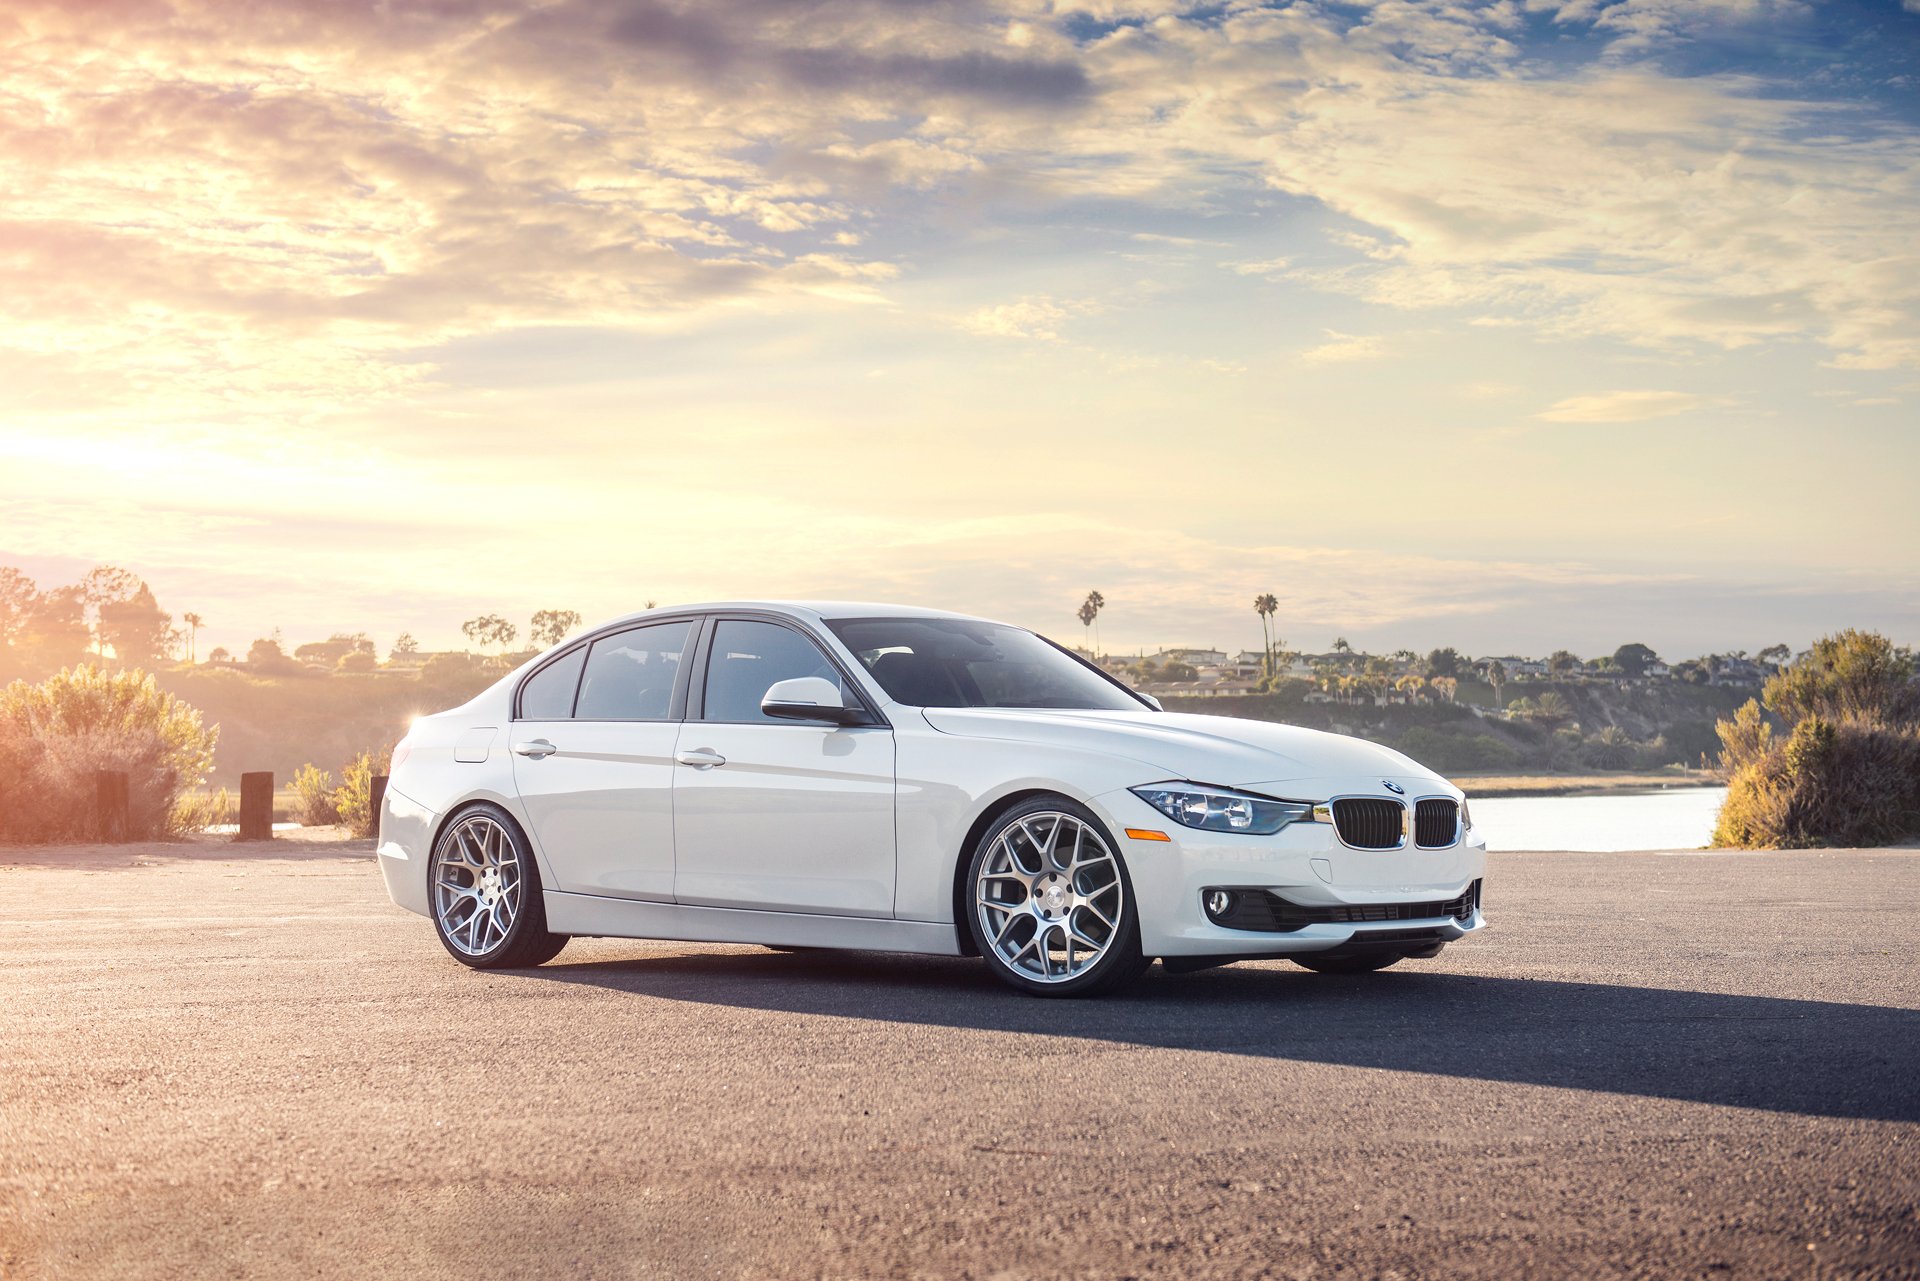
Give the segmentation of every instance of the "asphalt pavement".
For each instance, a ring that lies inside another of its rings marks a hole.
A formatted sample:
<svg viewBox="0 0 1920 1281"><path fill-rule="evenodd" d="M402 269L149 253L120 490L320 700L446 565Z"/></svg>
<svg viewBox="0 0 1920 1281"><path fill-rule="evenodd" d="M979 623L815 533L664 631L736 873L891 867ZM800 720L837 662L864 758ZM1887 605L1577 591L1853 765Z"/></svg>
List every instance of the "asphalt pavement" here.
<svg viewBox="0 0 1920 1281"><path fill-rule="evenodd" d="M1003 990L973 961L603 940L577 941L538 971L474 974L446 957L425 921L389 904L366 843L276 842L259 848L212 843L0 852L0 1277L916 1277L1029 1278L1920 1277L1920 850L1746 854L1495 854L1486 887L1492 929L1430 960L1363 977L1320 976L1279 961L1146 980L1128 996L1096 1002L1039 1001Z"/></svg>

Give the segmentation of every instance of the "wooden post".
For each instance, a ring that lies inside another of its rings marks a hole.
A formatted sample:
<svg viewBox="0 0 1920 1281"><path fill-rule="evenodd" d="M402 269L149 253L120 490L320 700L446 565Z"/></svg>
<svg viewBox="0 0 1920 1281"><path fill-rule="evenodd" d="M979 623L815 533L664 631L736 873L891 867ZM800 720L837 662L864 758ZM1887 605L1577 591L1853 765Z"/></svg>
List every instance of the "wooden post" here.
<svg viewBox="0 0 1920 1281"><path fill-rule="evenodd" d="M242 773L238 841L267 840L272 838L272 814L274 787L274 776L272 772Z"/></svg>
<svg viewBox="0 0 1920 1281"><path fill-rule="evenodd" d="M390 777L386 775L372 775L370 782L370 814L369 819L373 836L378 837L381 812Z"/></svg>
<svg viewBox="0 0 1920 1281"><path fill-rule="evenodd" d="M125 842L129 837L129 776L126 772L102 770L96 772L96 813L98 836L102 842L113 843Z"/></svg>

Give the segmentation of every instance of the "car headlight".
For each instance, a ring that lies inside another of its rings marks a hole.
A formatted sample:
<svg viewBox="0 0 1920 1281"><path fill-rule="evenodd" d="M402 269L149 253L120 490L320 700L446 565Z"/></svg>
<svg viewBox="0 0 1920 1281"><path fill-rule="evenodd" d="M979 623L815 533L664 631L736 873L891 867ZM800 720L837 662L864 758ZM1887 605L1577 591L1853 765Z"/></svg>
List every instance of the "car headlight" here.
<svg viewBox="0 0 1920 1281"><path fill-rule="evenodd" d="M1171 782L1132 788L1133 793L1177 823L1201 830L1265 835L1275 833L1296 821L1312 821L1312 804L1279 800L1226 789L1184 782Z"/></svg>
<svg viewBox="0 0 1920 1281"><path fill-rule="evenodd" d="M1461 829L1463 833L1471 832L1473 828L1473 822L1468 801L1463 797L1460 808Z"/></svg>

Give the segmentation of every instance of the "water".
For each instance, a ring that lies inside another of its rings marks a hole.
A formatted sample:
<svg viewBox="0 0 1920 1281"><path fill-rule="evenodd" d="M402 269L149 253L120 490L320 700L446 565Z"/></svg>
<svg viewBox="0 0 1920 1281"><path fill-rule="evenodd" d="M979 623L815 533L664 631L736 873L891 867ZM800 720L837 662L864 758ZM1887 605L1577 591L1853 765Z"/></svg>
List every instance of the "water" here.
<svg viewBox="0 0 1920 1281"><path fill-rule="evenodd" d="M1493 850L1602 852L1699 848L1709 842L1726 787L1705 787L1590 796L1493 798L1470 801L1474 824Z"/></svg>

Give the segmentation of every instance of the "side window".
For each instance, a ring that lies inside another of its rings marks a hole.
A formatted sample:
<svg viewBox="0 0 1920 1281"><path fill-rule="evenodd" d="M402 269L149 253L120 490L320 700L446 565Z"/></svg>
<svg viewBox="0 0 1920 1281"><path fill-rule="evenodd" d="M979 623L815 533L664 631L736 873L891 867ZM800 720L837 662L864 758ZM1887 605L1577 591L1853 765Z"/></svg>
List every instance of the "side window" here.
<svg viewBox="0 0 1920 1281"><path fill-rule="evenodd" d="M669 718L674 686L692 623L683 621L652 625L610 635L594 641L587 658L575 712L575 719L616 720L663 720Z"/></svg>
<svg viewBox="0 0 1920 1281"><path fill-rule="evenodd" d="M761 713L760 703L771 684L799 677L819 677L834 683L848 702L857 701L836 668L813 642L790 628L771 623L723 619L716 624L707 670L703 719L710 721L784 723Z"/></svg>
<svg viewBox="0 0 1920 1281"><path fill-rule="evenodd" d="M522 687L519 716L523 719L538 720L565 719L571 717L575 694L586 653L586 647L580 647L551 662L528 679Z"/></svg>

